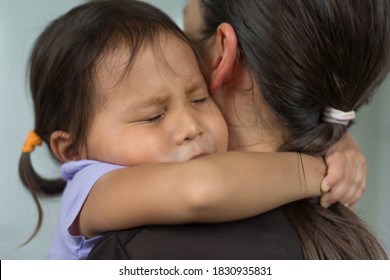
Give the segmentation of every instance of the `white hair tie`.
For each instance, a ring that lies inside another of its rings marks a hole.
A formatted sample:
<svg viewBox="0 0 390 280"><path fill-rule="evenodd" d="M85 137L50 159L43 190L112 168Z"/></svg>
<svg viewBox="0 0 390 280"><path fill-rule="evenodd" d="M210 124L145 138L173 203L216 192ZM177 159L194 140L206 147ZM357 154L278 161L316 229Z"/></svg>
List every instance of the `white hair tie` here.
<svg viewBox="0 0 390 280"><path fill-rule="evenodd" d="M339 124L344 125L348 125L350 121L355 119L356 117L355 111L351 110L353 111L346 112L335 109L331 107L327 107L323 112L323 115L322 120L325 122Z"/></svg>

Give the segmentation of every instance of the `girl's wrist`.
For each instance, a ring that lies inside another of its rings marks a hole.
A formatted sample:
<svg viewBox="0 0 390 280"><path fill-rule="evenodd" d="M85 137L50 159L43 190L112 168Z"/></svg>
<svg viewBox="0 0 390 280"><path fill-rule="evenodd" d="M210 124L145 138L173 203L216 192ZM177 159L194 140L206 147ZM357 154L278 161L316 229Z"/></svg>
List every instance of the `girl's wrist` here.
<svg viewBox="0 0 390 280"><path fill-rule="evenodd" d="M322 195L321 186L322 181L326 174L327 167L325 162L322 157L316 157L308 155L300 154L300 164L299 168L300 176L302 179L304 190L308 197L318 196Z"/></svg>

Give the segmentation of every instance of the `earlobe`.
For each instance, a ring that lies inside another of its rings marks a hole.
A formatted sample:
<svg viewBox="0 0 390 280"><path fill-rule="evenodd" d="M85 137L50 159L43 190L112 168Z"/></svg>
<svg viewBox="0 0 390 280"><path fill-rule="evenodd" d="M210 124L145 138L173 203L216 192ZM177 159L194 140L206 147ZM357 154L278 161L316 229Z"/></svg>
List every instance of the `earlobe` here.
<svg viewBox="0 0 390 280"><path fill-rule="evenodd" d="M50 139L50 148L55 157L62 163L67 162L73 160L77 159L76 158L74 151L71 151L70 147L72 142L71 135L68 133L64 131L56 131L51 134Z"/></svg>
<svg viewBox="0 0 390 280"><path fill-rule="evenodd" d="M236 33L231 25L227 23L221 23L218 27L216 32L214 46L212 67L210 81L210 92L214 93L218 91L224 83L234 78L234 71L236 64L238 52L237 41Z"/></svg>

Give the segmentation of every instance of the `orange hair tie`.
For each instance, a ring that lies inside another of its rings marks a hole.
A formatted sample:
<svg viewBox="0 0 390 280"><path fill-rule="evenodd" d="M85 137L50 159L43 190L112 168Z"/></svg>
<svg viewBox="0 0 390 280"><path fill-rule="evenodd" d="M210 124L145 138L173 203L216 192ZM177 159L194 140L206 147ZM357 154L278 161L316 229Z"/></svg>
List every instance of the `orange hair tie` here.
<svg viewBox="0 0 390 280"><path fill-rule="evenodd" d="M30 130L24 144L22 148L22 152L27 153L34 151L34 150L36 146L40 146L42 144L42 140L41 138L35 131L31 130Z"/></svg>

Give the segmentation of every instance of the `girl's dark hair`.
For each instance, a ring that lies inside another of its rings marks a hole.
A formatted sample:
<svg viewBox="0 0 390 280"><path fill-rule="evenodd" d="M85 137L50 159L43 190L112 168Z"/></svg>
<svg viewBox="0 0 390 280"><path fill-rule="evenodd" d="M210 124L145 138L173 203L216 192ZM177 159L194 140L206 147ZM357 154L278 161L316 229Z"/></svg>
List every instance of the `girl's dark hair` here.
<svg viewBox="0 0 390 280"><path fill-rule="evenodd" d="M68 132L72 137L68 152L73 153L84 144L87 132L96 108L94 97L95 84L94 82L97 63L108 53L124 44L129 46L131 53L128 65L129 70L137 54L145 44L158 42L159 34L163 33L172 34L181 39L190 46L189 41L178 27L168 16L158 9L143 2L127 0L108 0L106 1L96 1L79 6L71 10L48 25L37 40L31 54L29 71L31 92L34 105L35 119L35 131L50 148L50 137L53 132L59 130ZM42 209L38 199L40 195L54 195L62 193L65 187L65 183L62 179L48 180L40 176L34 169L31 162L30 153L22 153L19 164L19 172L22 182L30 191L38 208L38 223L35 231L26 243L36 235L42 223Z"/></svg>
<svg viewBox="0 0 390 280"><path fill-rule="evenodd" d="M201 7L204 18L202 34L203 40L212 36L221 22L226 22L232 25L237 35L240 53L244 62L255 78L258 84L263 98L283 125L289 130L290 136L279 151L293 151L316 155L321 155L347 131L344 125L328 123L321 121L323 110L329 106L342 111L356 110L372 96L374 91L386 76L389 70L390 34L390 0L237 0L233 1L217 0L201 0ZM285 212L296 229L301 239L306 259L377 259L388 258L381 244L352 211L338 203L326 209L310 200L302 200L285 206Z"/></svg>

